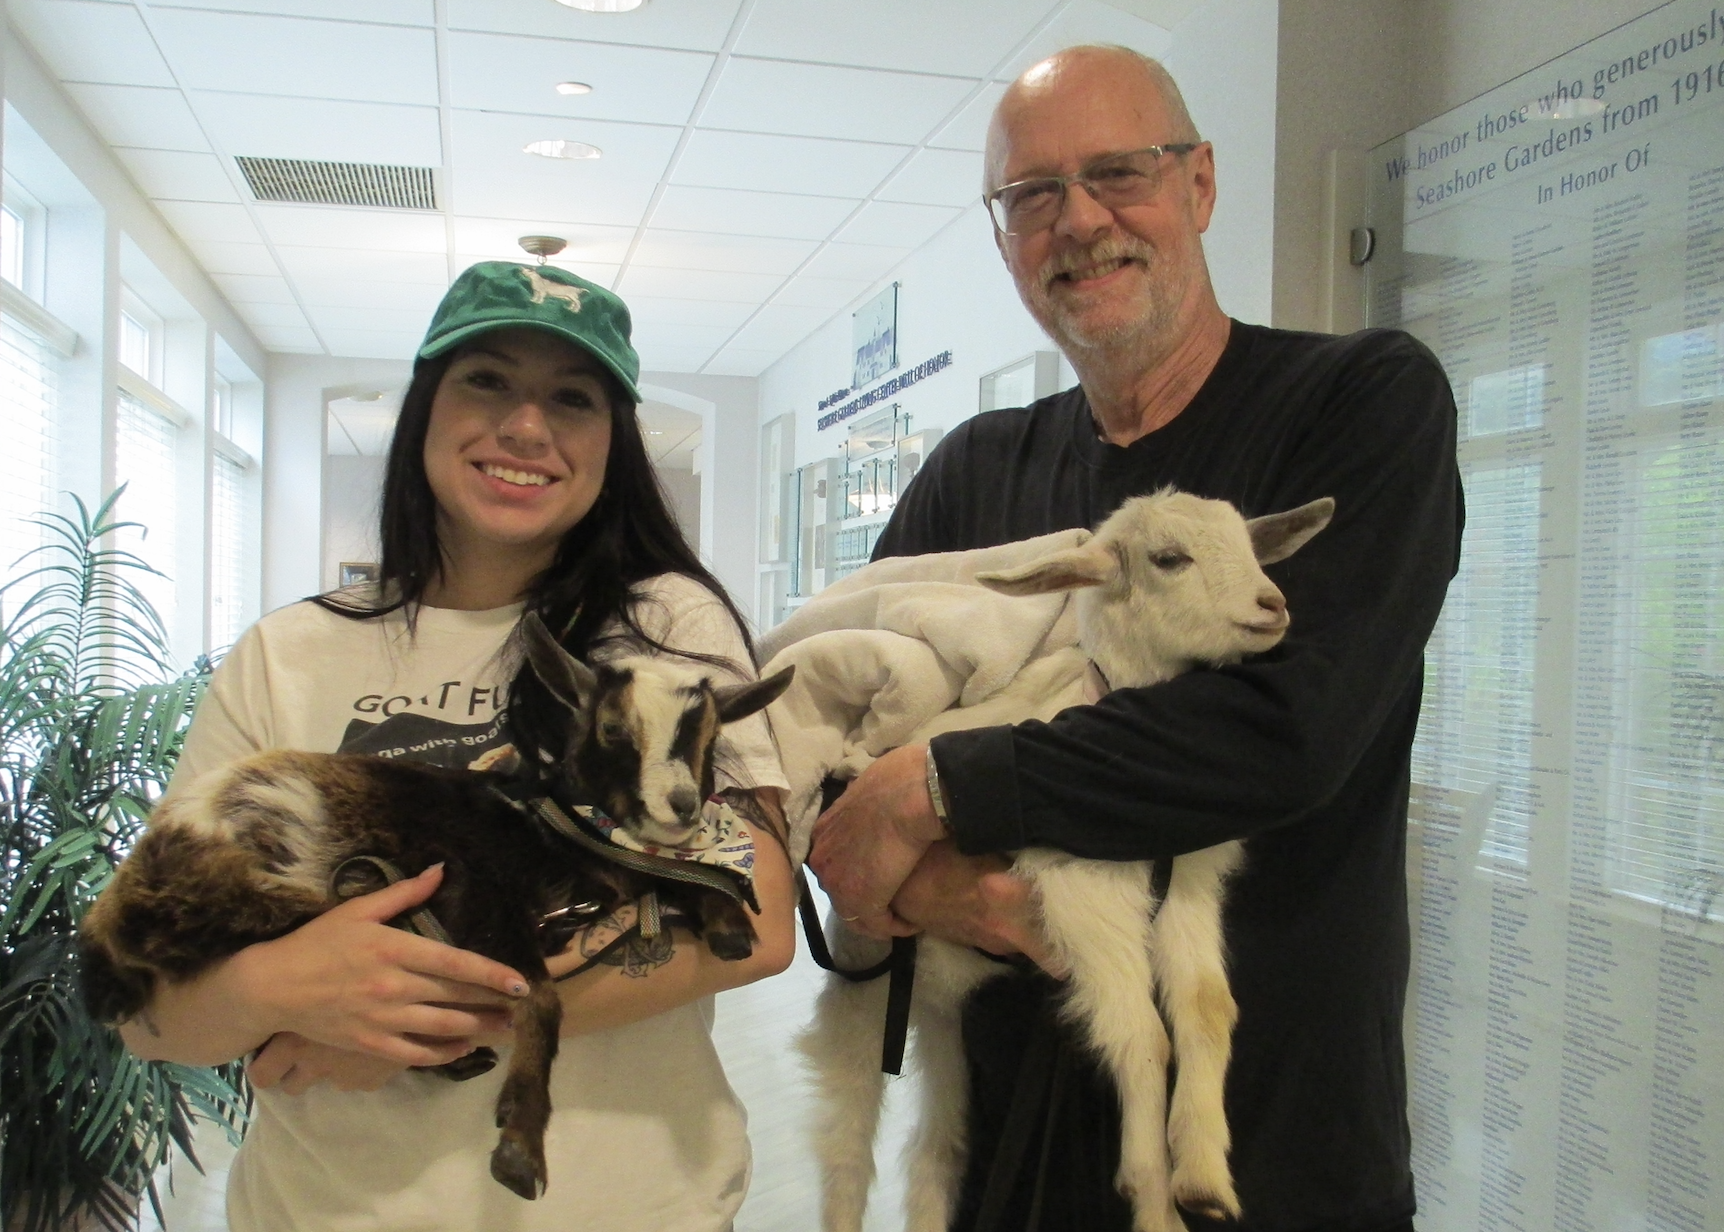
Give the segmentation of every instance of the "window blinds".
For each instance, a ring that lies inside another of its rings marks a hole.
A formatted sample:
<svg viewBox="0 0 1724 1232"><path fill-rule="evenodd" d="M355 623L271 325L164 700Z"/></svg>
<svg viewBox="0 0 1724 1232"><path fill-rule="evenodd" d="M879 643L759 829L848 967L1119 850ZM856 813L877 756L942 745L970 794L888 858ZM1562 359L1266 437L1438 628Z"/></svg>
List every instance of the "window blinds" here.
<svg viewBox="0 0 1724 1232"><path fill-rule="evenodd" d="M173 628L176 614L177 530L177 428L167 417L123 389L118 394L115 436L115 470L117 483L126 486L117 509L120 519L141 524L121 532L118 544L143 559L158 574L140 574L132 580L156 608L166 627Z"/></svg>
<svg viewBox="0 0 1724 1232"><path fill-rule="evenodd" d="M214 454L211 501L210 601L210 646L213 651L225 650L237 640L244 628L244 553L245 534L249 519L249 489L244 465L219 450Z"/></svg>
<svg viewBox="0 0 1724 1232"><path fill-rule="evenodd" d="M57 401L56 368L51 350L41 338L9 316L0 316L0 439L6 443L0 451L0 580L11 581L34 566L33 559L19 559L43 544L43 531L34 523L44 510L53 508L56 469L55 430ZM20 596L8 596L0 611L9 618Z"/></svg>

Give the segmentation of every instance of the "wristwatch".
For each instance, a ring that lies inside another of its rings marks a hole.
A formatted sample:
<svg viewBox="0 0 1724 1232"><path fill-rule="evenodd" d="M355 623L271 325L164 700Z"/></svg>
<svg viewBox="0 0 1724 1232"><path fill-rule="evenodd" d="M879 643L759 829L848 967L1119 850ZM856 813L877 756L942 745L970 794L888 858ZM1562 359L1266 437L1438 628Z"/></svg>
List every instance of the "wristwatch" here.
<svg viewBox="0 0 1724 1232"><path fill-rule="evenodd" d="M926 782L934 813L947 837L952 837L953 830L941 787L938 769L931 745L927 748L926 763Z"/></svg>

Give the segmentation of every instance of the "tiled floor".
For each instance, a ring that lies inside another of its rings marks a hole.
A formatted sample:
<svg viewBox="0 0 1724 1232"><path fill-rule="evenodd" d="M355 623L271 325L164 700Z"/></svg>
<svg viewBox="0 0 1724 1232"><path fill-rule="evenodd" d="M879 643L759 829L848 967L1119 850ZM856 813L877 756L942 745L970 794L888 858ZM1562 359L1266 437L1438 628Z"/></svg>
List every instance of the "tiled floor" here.
<svg viewBox="0 0 1724 1232"><path fill-rule="evenodd" d="M819 1186L812 1158L805 1145L810 1099L791 1040L806 1021L824 977L803 949L793 967L781 976L719 997L715 1039L733 1085L748 1110L755 1162L753 1185L735 1225L737 1232L813 1232L818 1228ZM226 1232L222 1198L231 1153L221 1132L203 1126L195 1144L208 1175L201 1176L182 1158L174 1163L172 1193L162 1177L166 1232ZM882 1171L871 1202L866 1232L892 1232L902 1226L900 1157L908 1129L906 1110L912 1106L911 1078L894 1081L877 1149ZM160 1232L161 1227L146 1210L142 1232Z"/></svg>

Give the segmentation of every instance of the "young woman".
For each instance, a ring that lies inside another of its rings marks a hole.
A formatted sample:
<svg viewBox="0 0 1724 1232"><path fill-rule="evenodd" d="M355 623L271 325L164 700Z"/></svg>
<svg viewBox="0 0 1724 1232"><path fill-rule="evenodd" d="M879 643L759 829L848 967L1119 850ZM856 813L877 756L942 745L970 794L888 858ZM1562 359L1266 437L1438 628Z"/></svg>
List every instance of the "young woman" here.
<svg viewBox="0 0 1724 1232"><path fill-rule="evenodd" d="M129 1047L146 1057L209 1065L247 1054L258 1100L252 1128L231 1172L227 1202L232 1232L535 1232L554 1229L714 1232L728 1228L748 1182L744 1118L711 1047L712 994L781 971L793 957L792 898L777 792L785 783L761 716L727 727L719 751L733 804L755 823L760 942L750 960L725 963L681 933L672 945L635 944L562 985L565 1038L553 1070L548 1192L534 1203L519 1199L488 1176L501 1067L462 1084L408 1067L441 1065L485 1042L506 1044L509 1002L526 989L517 971L385 925L435 891L440 870L346 903L277 941L249 947L196 980L159 988L149 1010L121 1028ZM525 609L536 611L579 658L644 652L679 657L718 678L752 673L752 650L733 606L678 533L654 480L635 415L637 367L626 306L610 292L557 269L489 262L464 272L440 306L419 355L390 451L383 499L381 584L284 607L250 629L217 671L193 724L174 785L261 749L343 750L483 767L509 743L530 759L561 717L527 669L502 679L508 637ZM613 919L550 962L553 976L572 970L622 923Z"/></svg>

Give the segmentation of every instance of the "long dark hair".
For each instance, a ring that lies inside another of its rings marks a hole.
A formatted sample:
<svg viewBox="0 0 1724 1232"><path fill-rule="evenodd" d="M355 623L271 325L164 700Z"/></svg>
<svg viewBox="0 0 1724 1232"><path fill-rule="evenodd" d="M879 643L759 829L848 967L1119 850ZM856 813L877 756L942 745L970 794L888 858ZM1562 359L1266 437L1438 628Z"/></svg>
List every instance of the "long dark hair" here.
<svg viewBox="0 0 1724 1232"><path fill-rule="evenodd" d="M665 573L683 574L708 589L733 616L752 661L757 657L746 621L716 578L700 562L673 518L642 438L634 400L607 369L599 369L611 406L611 432L604 484L591 510L563 536L552 564L529 584L524 599L570 653L586 662L602 644L625 638L659 651L722 667L742 668L720 657L670 647L645 633L636 612L640 583ZM462 346L437 357L418 360L397 421L386 464L380 525L381 553L379 584L370 603L342 590L317 596L312 601L340 616L365 621L403 610L411 628L426 591L446 566L437 531L438 506L426 474L423 455L434 397L452 361L469 348ZM518 751L534 766L541 750L559 755L567 716L524 663L511 685L508 720Z"/></svg>

